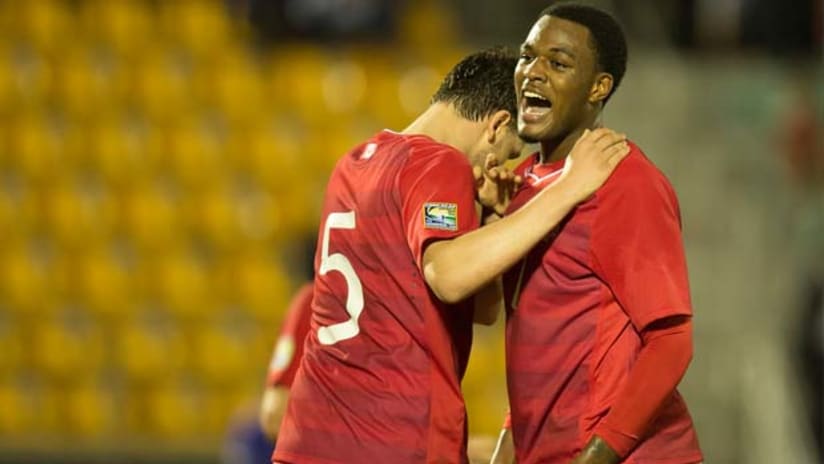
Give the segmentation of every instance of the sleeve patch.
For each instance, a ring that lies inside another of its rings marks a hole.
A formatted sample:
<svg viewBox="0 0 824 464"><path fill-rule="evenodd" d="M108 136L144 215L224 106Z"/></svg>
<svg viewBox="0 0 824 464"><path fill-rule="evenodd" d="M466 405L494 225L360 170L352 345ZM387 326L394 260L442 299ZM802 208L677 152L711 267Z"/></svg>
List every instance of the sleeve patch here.
<svg viewBox="0 0 824 464"><path fill-rule="evenodd" d="M457 231L458 217L458 206L454 203L425 203L423 207L423 215L424 227L430 229L435 229L453 231Z"/></svg>

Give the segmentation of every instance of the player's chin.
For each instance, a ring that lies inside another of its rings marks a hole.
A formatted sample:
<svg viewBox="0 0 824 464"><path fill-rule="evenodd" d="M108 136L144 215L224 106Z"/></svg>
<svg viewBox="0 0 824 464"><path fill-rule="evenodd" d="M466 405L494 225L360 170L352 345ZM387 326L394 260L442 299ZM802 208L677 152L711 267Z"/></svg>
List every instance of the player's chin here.
<svg viewBox="0 0 824 464"><path fill-rule="evenodd" d="M548 133L548 128L541 124L531 123L525 123L521 120L518 125L518 135L527 143L537 143L546 138L546 134Z"/></svg>

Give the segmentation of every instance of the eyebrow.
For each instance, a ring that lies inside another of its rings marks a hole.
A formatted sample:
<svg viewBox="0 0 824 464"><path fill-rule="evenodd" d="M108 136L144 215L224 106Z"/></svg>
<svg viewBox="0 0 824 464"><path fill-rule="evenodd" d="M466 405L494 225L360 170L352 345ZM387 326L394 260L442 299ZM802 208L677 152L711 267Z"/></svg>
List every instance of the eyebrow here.
<svg viewBox="0 0 824 464"><path fill-rule="evenodd" d="M567 48L563 47L553 47L549 49L552 52L559 52L567 55L571 57L572 58L576 58L576 55L571 51Z"/></svg>
<svg viewBox="0 0 824 464"><path fill-rule="evenodd" d="M554 53L561 53L565 54L574 59L577 57L569 48L558 46L556 46L549 48L549 52ZM529 43L525 43L521 45L521 51L534 51L534 47Z"/></svg>

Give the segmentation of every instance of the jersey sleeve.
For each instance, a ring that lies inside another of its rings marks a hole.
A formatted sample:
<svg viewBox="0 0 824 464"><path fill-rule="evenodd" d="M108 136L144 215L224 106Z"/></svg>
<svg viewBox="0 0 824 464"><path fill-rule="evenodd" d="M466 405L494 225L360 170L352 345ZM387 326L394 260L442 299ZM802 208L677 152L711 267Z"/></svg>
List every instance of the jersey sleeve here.
<svg viewBox="0 0 824 464"><path fill-rule="evenodd" d="M449 147L436 145L413 149L399 177L399 188L402 205L402 218L408 244L420 269L425 247L434 240L453 238L478 228L479 221L475 205L475 184L471 167L464 155Z"/></svg>
<svg viewBox="0 0 824 464"><path fill-rule="evenodd" d="M275 347L269 367L266 382L266 387L274 387L279 386L290 387L301 361L305 339L309 331L312 311L311 306L313 294L313 284L305 284L294 296L290 304Z"/></svg>
<svg viewBox="0 0 824 464"><path fill-rule="evenodd" d="M681 232L680 212L674 192L666 179L650 165L638 161L642 155L636 155L635 161L627 157L628 165L619 167L615 174L623 178L609 189L603 189L598 193L599 209L593 225L591 251L595 272L608 286L639 332L656 320L671 316L692 314L686 263Z"/></svg>

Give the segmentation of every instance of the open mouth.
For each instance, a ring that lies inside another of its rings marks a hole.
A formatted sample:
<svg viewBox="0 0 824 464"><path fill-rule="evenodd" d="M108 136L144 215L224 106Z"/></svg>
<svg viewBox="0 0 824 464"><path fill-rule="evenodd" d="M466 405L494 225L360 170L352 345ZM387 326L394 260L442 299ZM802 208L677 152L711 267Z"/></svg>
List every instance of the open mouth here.
<svg viewBox="0 0 824 464"><path fill-rule="evenodd" d="M531 91L524 91L521 103L521 114L524 116L531 116L533 117L542 116L549 112L552 107L552 102L544 96Z"/></svg>

